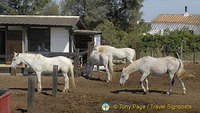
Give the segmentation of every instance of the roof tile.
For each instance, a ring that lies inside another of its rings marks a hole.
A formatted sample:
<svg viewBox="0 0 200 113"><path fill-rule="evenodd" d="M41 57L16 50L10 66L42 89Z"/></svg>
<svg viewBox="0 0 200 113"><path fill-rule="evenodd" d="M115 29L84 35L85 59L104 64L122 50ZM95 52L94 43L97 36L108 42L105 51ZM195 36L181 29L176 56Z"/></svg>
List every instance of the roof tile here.
<svg viewBox="0 0 200 113"><path fill-rule="evenodd" d="M152 22L157 23L180 23L191 24L195 24L199 25L200 23L200 14L191 14L188 16L184 16L184 14L161 14L159 15L152 20Z"/></svg>

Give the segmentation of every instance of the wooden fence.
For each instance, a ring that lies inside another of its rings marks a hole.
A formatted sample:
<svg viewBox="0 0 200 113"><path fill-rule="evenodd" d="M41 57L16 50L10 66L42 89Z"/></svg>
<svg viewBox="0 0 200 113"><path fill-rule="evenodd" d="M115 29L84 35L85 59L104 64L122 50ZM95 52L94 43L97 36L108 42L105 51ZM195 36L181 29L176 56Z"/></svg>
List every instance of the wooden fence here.
<svg viewBox="0 0 200 113"><path fill-rule="evenodd" d="M51 57L62 56L72 59L74 62L73 61L74 65L74 73L75 77L78 77L83 74L86 73L86 69L87 65L88 57L90 54L91 48L91 47L93 43L88 43L89 47L87 48L90 48L90 49L83 51L80 52L79 49L76 49L76 51L72 53L68 52L36 52L43 55L47 57ZM17 72L15 69L11 69L11 75L16 75L16 71ZM28 70L26 66L25 66L24 70L24 74L28 74Z"/></svg>

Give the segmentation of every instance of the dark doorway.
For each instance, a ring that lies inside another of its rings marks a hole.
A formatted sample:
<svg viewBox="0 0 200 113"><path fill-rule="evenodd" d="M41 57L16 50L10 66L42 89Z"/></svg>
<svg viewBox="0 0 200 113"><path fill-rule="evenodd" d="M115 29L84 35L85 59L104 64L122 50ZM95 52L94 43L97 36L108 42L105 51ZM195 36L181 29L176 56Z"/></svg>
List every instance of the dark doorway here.
<svg viewBox="0 0 200 113"><path fill-rule="evenodd" d="M5 31L0 31L0 55L5 55ZM3 64L5 63L5 58L0 58L0 63Z"/></svg>
<svg viewBox="0 0 200 113"><path fill-rule="evenodd" d="M9 30L7 33L6 49L6 54L9 55L13 55L14 52L21 53L22 51L22 31L20 30ZM10 64L12 59L12 57L8 57L6 61L7 64Z"/></svg>
<svg viewBox="0 0 200 113"><path fill-rule="evenodd" d="M90 35L75 35L74 38L74 43L75 47L80 49L80 51L82 51L87 50L88 46L88 44L87 46L88 42L92 42L92 39Z"/></svg>

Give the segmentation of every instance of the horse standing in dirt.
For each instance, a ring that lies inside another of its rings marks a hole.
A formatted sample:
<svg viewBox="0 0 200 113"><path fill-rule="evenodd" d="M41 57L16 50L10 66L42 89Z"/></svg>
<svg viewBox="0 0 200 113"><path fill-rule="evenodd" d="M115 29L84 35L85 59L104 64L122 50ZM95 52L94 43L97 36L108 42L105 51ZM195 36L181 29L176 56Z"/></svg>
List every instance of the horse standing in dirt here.
<svg viewBox="0 0 200 113"><path fill-rule="evenodd" d="M87 76L89 77L90 74L90 80L92 77L92 72L95 64L96 66L97 64L98 78L99 80L100 78L100 73L99 66L104 66L106 70L106 74L105 79L107 82L111 81L112 76L113 72L113 66L111 56L109 53L101 52L96 52L98 51L94 48L90 55L90 57L87 70Z"/></svg>
<svg viewBox="0 0 200 113"><path fill-rule="evenodd" d="M112 55L112 59L115 60L121 60L125 59L129 61L129 62L133 62L134 57L135 59L136 53L135 55L135 50L130 48L115 48L111 46L105 45L95 45L94 48L99 52L106 52Z"/></svg>
<svg viewBox="0 0 200 113"><path fill-rule="evenodd" d="M58 70L62 71L64 77L65 85L63 91L64 92L66 92L69 88L69 82L68 71L70 71L71 76L72 80L72 84L74 88L75 86L74 78L73 67L72 60L62 56L55 57L49 58L45 57L40 54L21 53L20 53L14 53L14 57L12 61L11 67L14 68L16 68L17 65L21 63L23 63L27 65L32 68L33 71L35 71L37 77L38 87L38 91L39 93L42 89L41 82L41 74L44 73L53 73L53 65L58 65Z"/></svg>
<svg viewBox="0 0 200 113"><path fill-rule="evenodd" d="M183 93L186 94L186 90L184 84L182 80L182 77L185 76L186 72L185 73L183 62L179 59L172 57L155 58L148 56L135 61L136 62L131 63L128 67L124 68L121 74L120 79L120 85L124 85L126 81L129 77L129 74L138 70L143 74L140 80L140 83L144 91L144 92L148 92L149 89L148 84L148 80L147 78L149 74L164 75L162 74L168 73L171 81L169 90L168 90L167 94L169 94L171 93L174 82L174 77L176 76L180 82L182 86L183 90ZM146 90L145 87L143 85L143 81L145 80L147 86Z"/></svg>

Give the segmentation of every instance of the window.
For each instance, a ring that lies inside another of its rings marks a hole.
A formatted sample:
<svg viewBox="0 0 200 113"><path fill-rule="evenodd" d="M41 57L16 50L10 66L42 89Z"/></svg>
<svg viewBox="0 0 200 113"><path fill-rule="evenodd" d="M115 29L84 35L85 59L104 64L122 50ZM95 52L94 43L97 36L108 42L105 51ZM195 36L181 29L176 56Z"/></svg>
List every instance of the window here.
<svg viewBox="0 0 200 113"><path fill-rule="evenodd" d="M38 29L34 28L30 28L32 29L29 29L29 35L28 40L29 44L28 48L29 46L29 51L32 52L50 52L50 29L42 29L36 28Z"/></svg>
<svg viewBox="0 0 200 113"><path fill-rule="evenodd" d="M194 30L190 30L190 33L194 34Z"/></svg>

